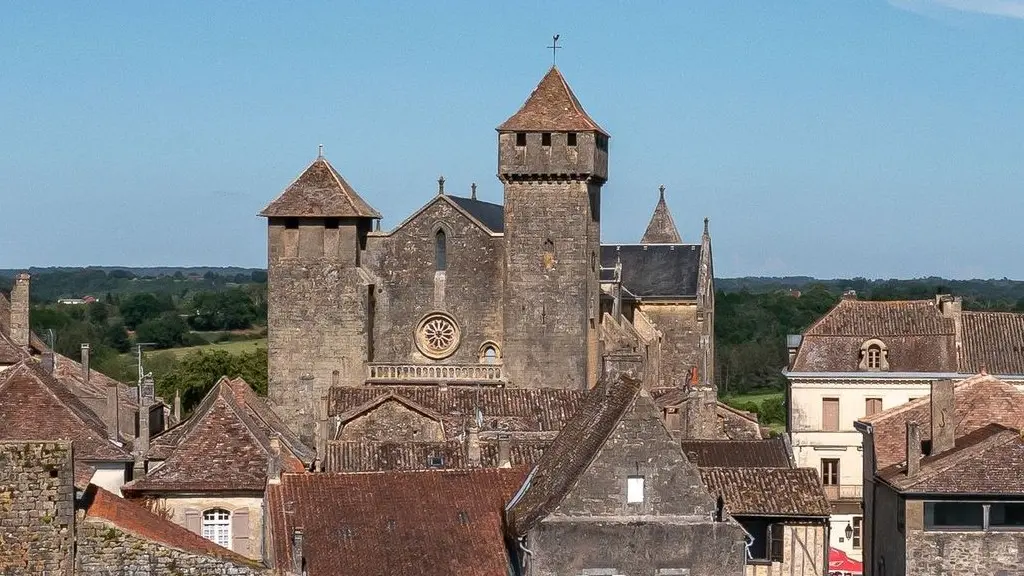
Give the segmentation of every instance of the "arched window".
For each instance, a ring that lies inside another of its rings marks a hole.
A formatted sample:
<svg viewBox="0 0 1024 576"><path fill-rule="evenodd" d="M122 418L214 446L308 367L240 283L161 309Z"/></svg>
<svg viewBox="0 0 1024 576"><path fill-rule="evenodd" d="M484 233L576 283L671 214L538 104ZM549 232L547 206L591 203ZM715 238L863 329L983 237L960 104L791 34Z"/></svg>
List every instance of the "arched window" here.
<svg viewBox="0 0 1024 576"><path fill-rule="evenodd" d="M478 354L478 359L481 364L498 364L500 361L500 353L496 344L492 342L485 342L481 347Z"/></svg>
<svg viewBox="0 0 1024 576"><path fill-rule="evenodd" d="M881 347L877 345L870 345L866 352L866 363L869 370L873 369L876 370L881 368Z"/></svg>
<svg viewBox="0 0 1024 576"><path fill-rule="evenodd" d="M230 548L231 543L230 524L230 511L218 508L203 511L202 522L202 536L226 548Z"/></svg>
<svg viewBox="0 0 1024 576"><path fill-rule="evenodd" d="M439 229L435 235L435 267L436 271L442 271L446 270L446 235L443 229Z"/></svg>

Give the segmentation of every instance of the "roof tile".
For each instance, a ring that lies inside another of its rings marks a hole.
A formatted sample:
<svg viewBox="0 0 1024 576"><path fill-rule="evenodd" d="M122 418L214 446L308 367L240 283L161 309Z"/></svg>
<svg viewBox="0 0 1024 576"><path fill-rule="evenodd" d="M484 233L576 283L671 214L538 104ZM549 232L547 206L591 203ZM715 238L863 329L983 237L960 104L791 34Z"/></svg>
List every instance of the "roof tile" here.
<svg viewBox="0 0 1024 576"><path fill-rule="evenodd" d="M506 132L513 131L530 132L551 131L595 131L607 136L606 132L595 122L588 115L558 69L552 66L519 110L511 117L498 127L498 131Z"/></svg>
<svg viewBox="0 0 1024 576"><path fill-rule="evenodd" d="M364 201L325 158L321 156L314 160L298 178L286 188L284 192L268 205L259 215L266 217L308 217L321 218L328 217L351 218L381 218L381 214Z"/></svg>

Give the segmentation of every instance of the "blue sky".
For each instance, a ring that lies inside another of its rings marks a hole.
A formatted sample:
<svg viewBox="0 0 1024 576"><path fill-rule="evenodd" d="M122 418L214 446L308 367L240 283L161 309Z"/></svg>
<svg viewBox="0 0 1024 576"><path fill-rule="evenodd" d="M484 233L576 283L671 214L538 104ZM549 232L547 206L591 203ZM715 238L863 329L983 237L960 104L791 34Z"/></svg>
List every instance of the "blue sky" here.
<svg viewBox="0 0 1024 576"><path fill-rule="evenodd" d="M1024 0L817 0L776 2L707 0L669 3L518 2L212 3L24 3L3 7L0 26L0 267L67 265L265 265L265 223L255 215L315 157L318 145L365 199L385 215L384 228L394 226L435 194L437 175L444 174L449 192L466 194L477 181L481 198L500 202L494 128L519 107L550 64L550 35L560 33L559 66L588 111L612 136L602 222L604 242L637 242L663 185L684 241L698 239L703 217L710 216L717 275L1024 277L1019 226L1024 207Z"/></svg>

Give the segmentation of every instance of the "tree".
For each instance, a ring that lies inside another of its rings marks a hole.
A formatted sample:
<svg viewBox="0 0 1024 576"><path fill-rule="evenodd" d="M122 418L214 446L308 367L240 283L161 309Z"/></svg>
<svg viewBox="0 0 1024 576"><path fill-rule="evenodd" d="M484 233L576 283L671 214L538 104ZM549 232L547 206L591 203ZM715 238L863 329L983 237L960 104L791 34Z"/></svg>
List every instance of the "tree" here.
<svg viewBox="0 0 1024 576"><path fill-rule="evenodd" d="M231 354L223 350L198 350L182 357L175 368L164 376L155 375L158 393L165 398L172 398L177 390L181 393L183 411L190 411L223 375L230 378L241 377L261 395L265 395L267 388L267 348L257 348L255 351L238 354Z"/></svg>
<svg viewBox="0 0 1024 576"><path fill-rule="evenodd" d="M170 348L183 345L186 341L188 330L186 323L174 312L168 312L155 319L145 321L136 328L136 341L153 343L156 348Z"/></svg>
<svg viewBox="0 0 1024 576"><path fill-rule="evenodd" d="M107 346L115 350L120 353L124 353L129 351L131 347L131 343L128 336L125 326L120 320L107 326L102 335L102 342Z"/></svg>
<svg viewBox="0 0 1024 576"><path fill-rule="evenodd" d="M162 313L170 309L166 302L161 302L154 294L148 293L138 293L127 297L121 302L120 311L124 322L127 327L134 330L141 324L149 320L155 319Z"/></svg>

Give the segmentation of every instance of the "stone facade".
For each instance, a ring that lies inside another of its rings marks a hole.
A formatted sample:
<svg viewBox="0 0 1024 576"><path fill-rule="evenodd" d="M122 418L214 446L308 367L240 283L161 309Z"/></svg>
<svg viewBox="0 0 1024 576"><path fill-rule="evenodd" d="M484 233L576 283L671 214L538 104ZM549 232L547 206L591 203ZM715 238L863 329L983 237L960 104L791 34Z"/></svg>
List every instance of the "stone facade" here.
<svg viewBox="0 0 1024 576"><path fill-rule="evenodd" d="M68 574L72 568L75 531L72 448L69 443L48 442L44 443L2 442L0 446L0 574Z"/></svg>
<svg viewBox="0 0 1024 576"><path fill-rule="evenodd" d="M746 569L746 576L775 576L779 575L806 576L825 576L828 546L827 541L828 537L825 527L819 523L800 524L789 520L783 527L783 558L781 562L750 562Z"/></svg>
<svg viewBox="0 0 1024 576"><path fill-rule="evenodd" d="M608 176L608 136L585 112L557 69L552 68L520 110L498 129L498 177L504 187L504 205L469 197L448 195L440 179L437 196L391 231L373 231L373 221L381 218L323 157L318 158L260 214L268 218L268 309L269 397L307 445L322 446L329 427L322 402L330 387L400 384L490 386L583 390L595 385L603 367L601 332L603 287L608 265L600 242L601 188ZM684 386L696 366L700 381L713 388L713 291L709 236L705 233L701 245L658 245L693 257L670 262L671 273L659 265L639 275L660 276L673 308L650 306L658 318L643 317L645 345L654 345L649 372L656 381L649 386ZM658 217L674 226L662 201ZM480 365L495 365L494 372L479 376ZM633 322L636 306L632 304L625 321ZM433 337L436 351L425 344Z"/></svg>
<svg viewBox="0 0 1024 576"><path fill-rule="evenodd" d="M344 424L336 440L382 442L406 442L439 441L445 440L445 431L441 422L414 410L396 400L389 400L372 410Z"/></svg>
<svg viewBox="0 0 1024 576"><path fill-rule="evenodd" d="M247 566L217 557L192 553L159 543L119 529L107 522L87 520L78 528L76 574L83 576L119 576L123 575L140 576L269 576L272 572L260 566Z"/></svg>

